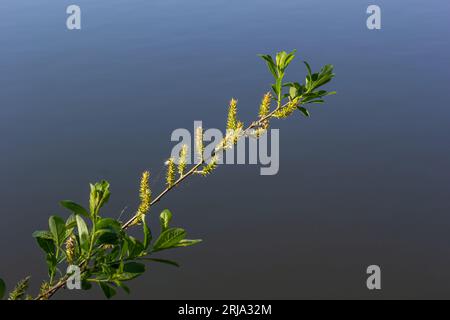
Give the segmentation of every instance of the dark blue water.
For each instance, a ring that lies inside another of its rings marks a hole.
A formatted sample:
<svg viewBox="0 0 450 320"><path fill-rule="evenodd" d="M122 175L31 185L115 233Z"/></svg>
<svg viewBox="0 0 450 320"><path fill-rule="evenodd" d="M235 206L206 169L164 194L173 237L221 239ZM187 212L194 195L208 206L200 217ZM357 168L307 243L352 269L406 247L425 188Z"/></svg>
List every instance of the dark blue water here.
<svg viewBox="0 0 450 320"><path fill-rule="evenodd" d="M253 121L261 95L269 89L272 78L256 54L298 49L299 60L290 69L289 80L302 80L305 72L300 60L308 60L315 69L326 63L334 64L337 77L329 87L339 93L313 109L311 119L299 117L273 123L280 131L280 174L260 177L258 166L222 166L210 178L195 178L168 196L153 212L151 223L157 224L157 213L166 206L174 212L174 224L185 227L192 237L206 240L198 246L161 255L181 262L181 269L152 265L145 276L131 283L132 298L450 298L450 141L449 4L448 0L412 1L253 0L243 1L230 0L76 1L82 10L82 31L66 30L66 7L75 1L34 1L4 0L0 2L0 276L10 284L31 273L35 290L46 275L46 264L30 233L46 227L49 214L67 215L57 202L67 198L87 205L88 183L104 178L111 182L113 195L105 213L116 218L125 206L127 217L136 209L139 174L148 168L153 174L152 184L155 192L163 187L163 163L171 151L170 133L176 128L192 128L194 120L203 120L205 127L223 127L228 99L238 97L241 118ZM366 268L373 263L382 268L382 290L374 293L366 289ZM371 31L366 28L366 7L372 3L382 7L382 30ZM64 292L58 298L102 297L99 289L91 292Z"/></svg>

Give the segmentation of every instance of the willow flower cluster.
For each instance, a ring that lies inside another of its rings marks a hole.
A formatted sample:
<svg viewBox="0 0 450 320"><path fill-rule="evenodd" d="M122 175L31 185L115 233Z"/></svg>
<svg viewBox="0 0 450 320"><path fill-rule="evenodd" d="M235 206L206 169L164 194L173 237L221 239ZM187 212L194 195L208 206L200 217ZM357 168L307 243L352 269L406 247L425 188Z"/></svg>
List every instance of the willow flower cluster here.
<svg viewBox="0 0 450 320"><path fill-rule="evenodd" d="M142 175L140 185L139 194L140 202L139 206L137 210L136 217L134 224L139 223L144 215L147 214L150 209L151 203L151 190L149 184L150 173L149 171L145 171Z"/></svg>

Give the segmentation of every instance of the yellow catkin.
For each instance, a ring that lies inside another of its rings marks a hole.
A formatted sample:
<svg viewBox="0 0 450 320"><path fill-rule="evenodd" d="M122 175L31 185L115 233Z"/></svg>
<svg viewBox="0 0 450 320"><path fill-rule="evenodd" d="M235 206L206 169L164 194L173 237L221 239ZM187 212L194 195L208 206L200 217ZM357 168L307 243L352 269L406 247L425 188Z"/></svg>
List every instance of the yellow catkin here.
<svg viewBox="0 0 450 320"><path fill-rule="evenodd" d="M179 155L178 168L178 172L180 176L180 177L184 175L185 167L186 169L187 159L188 147L187 145L183 145L180 151Z"/></svg>
<svg viewBox="0 0 450 320"><path fill-rule="evenodd" d="M74 260L75 252L75 239L73 235L70 235L67 239L65 244L66 248L66 259L68 264L73 264Z"/></svg>
<svg viewBox="0 0 450 320"><path fill-rule="evenodd" d="M43 282L40 287L40 289L39 293L41 296L41 300L48 300L49 296L48 292L50 288L50 284L47 282Z"/></svg>
<svg viewBox="0 0 450 320"><path fill-rule="evenodd" d="M259 117L260 119L268 115L270 111L270 105L272 97L271 93L269 92L265 94L261 102L260 108L259 111Z"/></svg>
<svg viewBox="0 0 450 320"><path fill-rule="evenodd" d="M199 128L196 128L195 136L195 140L196 150L199 162L202 162L203 160L204 147L203 142L203 128L201 127L197 127Z"/></svg>
<svg viewBox="0 0 450 320"><path fill-rule="evenodd" d="M261 102L260 108L259 111L259 118L262 119L266 117L270 112L270 105L272 98L272 96L270 92L269 92L264 95L264 96ZM261 129L266 130L264 129L268 129L269 125L269 123L268 119L261 121ZM260 135L262 131L257 132L257 136L261 136Z"/></svg>
<svg viewBox="0 0 450 320"><path fill-rule="evenodd" d="M9 300L23 300L26 296L26 292L28 289L30 277L29 276L19 281L12 292L9 295L8 301Z"/></svg>
<svg viewBox="0 0 450 320"><path fill-rule="evenodd" d="M167 187L172 187L175 181L175 168L174 159L170 157L166 163L167 164L166 181Z"/></svg>
<svg viewBox="0 0 450 320"><path fill-rule="evenodd" d="M218 161L218 157L217 156L213 156L210 160L208 164L204 166L202 170L199 173L204 176L208 175L208 174L212 173L212 172L217 166Z"/></svg>
<svg viewBox="0 0 450 320"><path fill-rule="evenodd" d="M150 208L151 198L151 191L149 185L150 172L146 171L144 172L143 172L140 184L140 189L139 193L140 199L140 204L137 211L136 218L136 222L140 221L143 215L144 215L148 212Z"/></svg>
<svg viewBox="0 0 450 320"><path fill-rule="evenodd" d="M255 129L252 131L252 135L253 137L258 138L264 134L267 130L266 128L261 127L256 129Z"/></svg>
<svg viewBox="0 0 450 320"><path fill-rule="evenodd" d="M288 105L279 110L273 114L274 117L279 118L286 118L292 114L297 108L298 104L298 99L294 99L289 102Z"/></svg>
<svg viewBox="0 0 450 320"><path fill-rule="evenodd" d="M230 102L229 105L228 115L227 124L227 130L235 130L237 127L238 122L237 121L237 100L233 98Z"/></svg>

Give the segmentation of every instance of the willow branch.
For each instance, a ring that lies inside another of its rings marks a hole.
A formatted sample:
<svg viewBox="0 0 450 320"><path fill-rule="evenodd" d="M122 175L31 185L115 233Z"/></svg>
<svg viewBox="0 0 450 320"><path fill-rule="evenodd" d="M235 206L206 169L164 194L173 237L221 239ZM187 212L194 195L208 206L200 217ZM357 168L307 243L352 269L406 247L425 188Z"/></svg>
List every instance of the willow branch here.
<svg viewBox="0 0 450 320"><path fill-rule="evenodd" d="M190 170L176 180L173 185L167 187L150 203L150 207L154 206L157 203L168 193L174 188L182 183L186 179L194 174L200 166L206 163L212 157L207 157L209 158L204 159L197 164L193 166ZM258 127L262 126L267 120L273 117L276 112L285 107L290 103L287 103L283 105L278 104L276 108L268 114L251 123L244 131L243 129L244 135L238 138L239 139L247 134L251 130ZM38 295L35 300L49 299L59 290L65 287L68 276L66 275L60 278L56 284L44 292ZM136 213L135 215L122 225L122 230L124 230L131 226L131 224L139 217Z"/></svg>

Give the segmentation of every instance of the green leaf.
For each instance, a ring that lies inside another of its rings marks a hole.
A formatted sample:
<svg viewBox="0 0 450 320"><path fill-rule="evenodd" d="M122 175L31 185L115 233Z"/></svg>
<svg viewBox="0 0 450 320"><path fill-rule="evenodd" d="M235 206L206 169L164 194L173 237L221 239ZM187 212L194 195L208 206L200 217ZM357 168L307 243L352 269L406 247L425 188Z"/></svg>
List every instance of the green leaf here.
<svg viewBox="0 0 450 320"><path fill-rule="evenodd" d="M307 69L309 78L311 78L312 74L312 71L310 65L307 63L309 62L303 61Z"/></svg>
<svg viewBox="0 0 450 320"><path fill-rule="evenodd" d="M65 225L65 221L61 218L57 216L51 216L49 219L49 229L53 236L53 238L57 246L59 246L64 242L65 238L65 232L66 228Z"/></svg>
<svg viewBox="0 0 450 320"><path fill-rule="evenodd" d="M53 235L48 231L36 231L31 235L35 238L41 238L53 240Z"/></svg>
<svg viewBox="0 0 450 320"><path fill-rule="evenodd" d="M289 53L285 59L283 67L283 71L285 70L295 57L296 50L294 50L290 53Z"/></svg>
<svg viewBox="0 0 450 320"><path fill-rule="evenodd" d="M278 93L279 91L276 85L274 84L271 85L273 91L274 91L275 96L278 96Z"/></svg>
<svg viewBox="0 0 450 320"><path fill-rule="evenodd" d="M94 184L90 184L91 193L90 194L90 205L91 217L94 218L98 215L98 212L103 205L109 200L110 194L109 188L110 186L108 182L106 181L102 181Z"/></svg>
<svg viewBox="0 0 450 320"><path fill-rule="evenodd" d="M127 262L129 263L125 263L123 267L123 271L127 273L137 273L141 274L145 272L145 265L141 263L135 262Z"/></svg>
<svg viewBox="0 0 450 320"><path fill-rule="evenodd" d="M278 52L276 56L276 65L278 69L282 71L284 67L284 62L287 57L287 53L284 51L280 51L282 52Z"/></svg>
<svg viewBox="0 0 450 320"><path fill-rule="evenodd" d="M199 243L203 241L200 239L184 239L179 242L179 243L174 246L177 247L185 247L194 245Z"/></svg>
<svg viewBox="0 0 450 320"><path fill-rule="evenodd" d="M85 254L89 249L89 233L88 228L85 222L81 216L80 215L76 215L76 219L78 231L79 238L80 242L80 246L82 250Z"/></svg>
<svg viewBox="0 0 450 320"><path fill-rule="evenodd" d="M117 244L120 238L122 231L121 224L117 220L110 218L102 218L97 221L96 226L96 231L95 235L99 244Z"/></svg>
<svg viewBox="0 0 450 320"><path fill-rule="evenodd" d="M146 221L146 215L143 215L142 217L142 221L144 237L143 244L144 250L147 250L150 244L152 239L152 235L150 229L147 224Z"/></svg>
<svg viewBox="0 0 450 320"><path fill-rule="evenodd" d="M278 75L279 74L284 74L285 69L286 69L291 62L295 57L296 50L293 50L292 52L288 54L287 52L283 51L279 52L276 57L277 67L279 71Z"/></svg>
<svg viewBox="0 0 450 320"><path fill-rule="evenodd" d="M102 245L114 245L118 243L119 239L119 238L118 234L113 232L109 230L104 229L102 230L96 231L95 235L97 243L97 244Z"/></svg>
<svg viewBox="0 0 450 320"><path fill-rule="evenodd" d="M71 214L66 221L65 226L66 229L65 236L66 239L72 234L74 229L77 225L76 220L76 214Z"/></svg>
<svg viewBox="0 0 450 320"><path fill-rule="evenodd" d="M51 255L56 255L56 248L53 239L43 238L39 237L35 237L37 242L39 246L46 254Z"/></svg>
<svg viewBox="0 0 450 320"><path fill-rule="evenodd" d="M122 231L120 222L114 219L110 218L101 218L103 219L99 219L96 224L96 230L109 230L113 232L118 233Z"/></svg>
<svg viewBox="0 0 450 320"><path fill-rule="evenodd" d="M282 78L280 78L276 80L275 86L277 95L281 92L282 88Z"/></svg>
<svg viewBox="0 0 450 320"><path fill-rule="evenodd" d="M166 231L168 229L170 221L172 220L172 213L167 209L166 209L162 211L160 215L160 223L162 232Z"/></svg>
<svg viewBox="0 0 450 320"><path fill-rule="evenodd" d="M4 281L0 278L0 300L3 299L3 298L5 294L6 289L6 285Z"/></svg>
<svg viewBox="0 0 450 320"><path fill-rule="evenodd" d="M61 205L71 211L75 213L75 214L79 214L86 217L89 217L89 215L86 209L80 205L74 202L67 200L65 200L60 202Z"/></svg>
<svg viewBox="0 0 450 320"><path fill-rule="evenodd" d="M327 75L322 77L317 80L313 80L315 81L313 84L312 88L315 89L326 84L326 83L330 82L333 77L333 75Z"/></svg>
<svg viewBox="0 0 450 320"><path fill-rule="evenodd" d="M184 229L178 228L171 228L161 233L159 237L155 242L153 246L153 251L159 251L165 249L172 248L182 240L184 239L186 235L186 231Z"/></svg>
<svg viewBox="0 0 450 320"><path fill-rule="evenodd" d="M306 117L310 117L309 111L307 109L303 107L298 107L298 110L302 112Z"/></svg>
<svg viewBox="0 0 450 320"><path fill-rule="evenodd" d="M46 231L34 231L33 236L36 240L39 246L45 253L46 261L48 268L48 273L51 278L55 274L57 262L55 241L53 240L53 236L50 232Z"/></svg>
<svg viewBox="0 0 450 320"><path fill-rule="evenodd" d="M308 104L315 103L320 104L325 102L325 101L321 99L319 100L315 100L307 102L305 103Z"/></svg>
<svg viewBox="0 0 450 320"><path fill-rule="evenodd" d="M107 299L109 299L115 295L116 294L116 290L106 283L103 282L99 282L99 284L101 288Z"/></svg>
<svg viewBox="0 0 450 320"><path fill-rule="evenodd" d="M278 77L277 69L275 63L270 55L259 55L260 57L266 61L269 71L270 71L275 79L279 78Z"/></svg>
<svg viewBox="0 0 450 320"><path fill-rule="evenodd" d="M76 214L71 214L67 219L65 225L66 225L66 229L73 229L75 228L77 224L76 223Z"/></svg>
<svg viewBox="0 0 450 320"><path fill-rule="evenodd" d="M128 254L128 258L131 259L132 259L139 256L144 253L144 245L136 239L134 237L128 236L125 239L127 243Z"/></svg>
<svg viewBox="0 0 450 320"><path fill-rule="evenodd" d="M298 93L298 89L294 86L291 86L289 90L289 94L291 98L293 98L297 97Z"/></svg>
<svg viewBox="0 0 450 320"><path fill-rule="evenodd" d="M57 254L47 254L46 257L46 261L48 269L48 274L51 279L53 278L56 272L56 267L58 263L58 261L56 255Z"/></svg>
<svg viewBox="0 0 450 320"><path fill-rule="evenodd" d="M128 281L133 279L139 276L145 272L145 265L141 263L135 262L129 262L125 264L124 264L122 272L118 275L118 279L121 281Z"/></svg>

